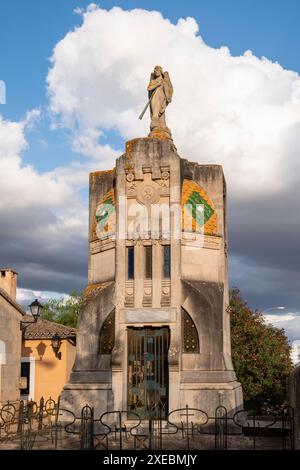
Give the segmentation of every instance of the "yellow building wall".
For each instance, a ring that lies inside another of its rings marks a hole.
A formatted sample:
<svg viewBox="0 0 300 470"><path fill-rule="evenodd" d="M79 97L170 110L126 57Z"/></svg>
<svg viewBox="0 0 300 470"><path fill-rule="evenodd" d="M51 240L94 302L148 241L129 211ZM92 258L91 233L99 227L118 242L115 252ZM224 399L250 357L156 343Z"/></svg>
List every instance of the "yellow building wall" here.
<svg viewBox="0 0 300 470"><path fill-rule="evenodd" d="M66 340L63 340L60 348L61 356L61 361L55 355L51 345L51 340L44 339L42 340L25 340L23 343L22 354L22 358L30 357L35 359L34 364L35 362L35 379L33 400L38 402L42 396L46 400L51 397L56 402L64 386L68 380L75 358L76 347Z"/></svg>

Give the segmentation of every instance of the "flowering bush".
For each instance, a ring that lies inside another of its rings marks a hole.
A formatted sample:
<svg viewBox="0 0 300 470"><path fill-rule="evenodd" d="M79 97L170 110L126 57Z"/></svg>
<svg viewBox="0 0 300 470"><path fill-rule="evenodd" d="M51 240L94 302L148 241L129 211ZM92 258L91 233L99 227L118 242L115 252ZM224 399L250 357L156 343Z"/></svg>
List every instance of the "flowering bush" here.
<svg viewBox="0 0 300 470"><path fill-rule="evenodd" d="M230 293L230 304L228 311L231 316L231 333L232 355L234 366L238 380L241 382L243 390L245 408L251 410L274 410L283 405L286 398L286 381L292 369L292 365L290 357L290 345L283 329L279 329L265 323L263 316L259 311L253 311L248 307L247 302L243 300L238 289L234 288Z"/></svg>

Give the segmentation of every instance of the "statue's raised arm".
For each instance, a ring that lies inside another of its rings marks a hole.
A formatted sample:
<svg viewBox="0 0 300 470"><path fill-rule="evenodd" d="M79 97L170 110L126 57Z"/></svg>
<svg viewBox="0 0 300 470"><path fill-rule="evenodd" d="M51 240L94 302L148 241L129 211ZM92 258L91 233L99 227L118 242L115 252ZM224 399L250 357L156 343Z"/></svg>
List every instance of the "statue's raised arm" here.
<svg viewBox="0 0 300 470"><path fill-rule="evenodd" d="M164 138L171 139L171 132L166 125L165 116L165 110L168 104L171 102L173 93L173 87L168 72L163 70L161 66L156 66L150 76L150 81L147 88L148 92L149 100L140 117L142 118L146 109L150 104L150 113L151 117L150 132L149 136L156 138Z"/></svg>

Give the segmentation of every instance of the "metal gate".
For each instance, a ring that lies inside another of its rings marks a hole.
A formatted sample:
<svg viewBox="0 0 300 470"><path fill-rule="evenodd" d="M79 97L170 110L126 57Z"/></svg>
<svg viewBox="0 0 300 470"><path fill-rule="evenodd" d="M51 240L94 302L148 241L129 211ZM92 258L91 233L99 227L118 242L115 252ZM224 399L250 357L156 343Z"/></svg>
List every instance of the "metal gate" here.
<svg viewBox="0 0 300 470"><path fill-rule="evenodd" d="M160 417L164 418L168 412L168 361L169 331L169 327L149 328L128 328L128 418L134 418L134 415L130 416L130 411L133 411L139 415L141 419L146 419Z"/></svg>

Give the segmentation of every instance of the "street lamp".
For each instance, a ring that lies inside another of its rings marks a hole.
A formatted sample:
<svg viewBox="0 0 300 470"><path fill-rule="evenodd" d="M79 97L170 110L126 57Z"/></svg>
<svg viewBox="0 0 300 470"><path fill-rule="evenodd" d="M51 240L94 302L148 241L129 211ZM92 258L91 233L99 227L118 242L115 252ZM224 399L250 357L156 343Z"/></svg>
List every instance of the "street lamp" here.
<svg viewBox="0 0 300 470"><path fill-rule="evenodd" d="M57 357L60 361L61 359L61 352L59 352L60 346L61 348L62 341L61 337L56 333L52 338L51 340L51 344L56 358Z"/></svg>
<svg viewBox="0 0 300 470"><path fill-rule="evenodd" d="M43 308L42 304L36 299L29 305L31 313L35 321L36 322L40 315L41 311Z"/></svg>
<svg viewBox="0 0 300 470"><path fill-rule="evenodd" d="M21 321L20 324L20 329L23 333L27 327L31 324L36 323L39 317L40 317L41 311L43 308L43 306L36 298L29 306L33 319L33 321Z"/></svg>

